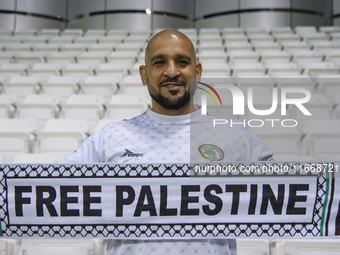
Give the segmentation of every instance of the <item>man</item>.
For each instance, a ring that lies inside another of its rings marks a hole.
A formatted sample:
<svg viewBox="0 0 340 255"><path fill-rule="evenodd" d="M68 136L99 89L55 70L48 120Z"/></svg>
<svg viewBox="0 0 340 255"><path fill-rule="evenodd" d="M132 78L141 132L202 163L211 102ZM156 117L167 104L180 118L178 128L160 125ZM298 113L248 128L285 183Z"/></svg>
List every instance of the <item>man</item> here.
<svg viewBox="0 0 340 255"><path fill-rule="evenodd" d="M150 40L146 49L145 60L145 65L140 66L140 74L143 85L148 88L152 101L152 109L143 114L132 119L110 124L92 135L84 142L78 150L61 163L90 163L111 162L115 164L140 163L184 163L206 161L206 156L199 149L203 143L208 143L213 150L220 151L220 155L216 156L208 161L252 161L268 159L272 154L266 145L261 142L259 138L243 127L238 127L226 129L219 129L213 132L206 132L211 126L212 117L207 115L203 116L195 108L192 97L194 93L195 87L190 85L190 79L201 77L202 65L196 61L194 46L186 36L178 31L169 29L161 31ZM225 254L235 254L236 240L216 240L136 241L125 241L109 240L107 250L108 254ZM190 137L197 137L197 139L190 139Z"/></svg>

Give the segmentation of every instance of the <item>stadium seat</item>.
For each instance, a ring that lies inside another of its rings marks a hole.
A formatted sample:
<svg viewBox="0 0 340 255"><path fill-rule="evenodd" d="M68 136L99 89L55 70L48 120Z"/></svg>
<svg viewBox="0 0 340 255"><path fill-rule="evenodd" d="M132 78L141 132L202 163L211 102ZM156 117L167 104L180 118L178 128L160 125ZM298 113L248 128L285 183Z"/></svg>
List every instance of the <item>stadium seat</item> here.
<svg viewBox="0 0 340 255"><path fill-rule="evenodd" d="M268 65L269 68L271 64L282 63L286 63L290 62L291 58L291 55L285 51L273 50L262 50L262 49L257 52L259 53L261 62L267 65Z"/></svg>
<svg viewBox="0 0 340 255"><path fill-rule="evenodd" d="M46 55L47 63L54 63L59 64L63 66L65 66L70 63L75 63L76 61L76 59L77 53L71 52L54 52L47 56Z"/></svg>
<svg viewBox="0 0 340 255"><path fill-rule="evenodd" d="M228 53L234 51L252 51L252 45L247 41L226 41L224 45Z"/></svg>
<svg viewBox="0 0 340 255"><path fill-rule="evenodd" d="M43 57L46 57L53 52L59 52L59 49L60 45L55 43L51 43L47 44L46 43L42 44L41 43L32 46L33 52L38 52L43 53L46 55Z"/></svg>
<svg viewBox="0 0 340 255"><path fill-rule="evenodd" d="M42 35L40 36L28 36L22 37L22 39L23 43L28 44L45 43L47 44L49 39L52 36L46 36Z"/></svg>
<svg viewBox="0 0 340 255"><path fill-rule="evenodd" d="M248 35L253 35L258 34L262 35L263 34L268 34L268 30L266 28L262 27L249 27L245 29L245 33Z"/></svg>
<svg viewBox="0 0 340 255"><path fill-rule="evenodd" d="M135 52L140 52L145 49L146 45L146 42L128 42L126 43L121 43L117 45L115 49L118 51L122 51Z"/></svg>
<svg viewBox="0 0 340 255"><path fill-rule="evenodd" d="M105 36L107 32L105 29L89 29L85 32L84 36L96 35L97 36L102 35L100 36Z"/></svg>
<svg viewBox="0 0 340 255"><path fill-rule="evenodd" d="M254 96L255 97L261 95L270 95L272 94L272 90L275 86L275 82L274 81L270 76L264 75L257 75L255 76L251 75L247 77L245 75L241 78L235 78L234 81L237 86L241 89L242 89L245 95L247 95L247 90L248 88L252 88L252 92Z"/></svg>
<svg viewBox="0 0 340 255"><path fill-rule="evenodd" d="M305 108L313 115L309 116L304 114L294 105L288 105L287 110L288 116L293 119L297 120L299 123L299 128L303 128L304 127L304 123L308 120L329 120L331 119L332 109L333 106L329 101L326 96L322 95L313 94L311 98L308 102L304 103Z"/></svg>
<svg viewBox="0 0 340 255"><path fill-rule="evenodd" d="M67 29L66 29L60 32L60 36L66 36L64 35L69 36L69 35L76 36L82 36L84 34L83 29L73 29L69 28Z"/></svg>
<svg viewBox="0 0 340 255"><path fill-rule="evenodd" d="M278 33L274 33L276 34L273 34L273 36L277 42L281 43L280 44L284 42L297 42L301 41L301 37L299 35L295 34Z"/></svg>
<svg viewBox="0 0 340 255"><path fill-rule="evenodd" d="M16 118L21 119L28 118L35 119L37 123L37 130L42 131L47 121L50 119L59 117L60 109L61 111L61 105L60 107L61 101L60 96L52 95L27 95L24 99L22 103L17 104Z"/></svg>
<svg viewBox="0 0 340 255"><path fill-rule="evenodd" d="M259 60L259 54L255 52L251 51L233 51L231 52L227 52L227 53L229 57L229 64L238 64L236 63L244 64L248 64L252 63L256 64Z"/></svg>
<svg viewBox="0 0 340 255"><path fill-rule="evenodd" d="M333 50L339 50L340 46L340 44L338 42L330 41L315 41L317 42L313 42L309 45L312 45L313 49L321 53L326 53Z"/></svg>
<svg viewBox="0 0 340 255"><path fill-rule="evenodd" d="M120 80L123 76L128 74L128 68L132 65L125 62L126 63L113 62L111 63L103 63L98 66L95 70L97 76L112 76L119 80Z"/></svg>
<svg viewBox="0 0 340 255"><path fill-rule="evenodd" d="M334 97L334 105L333 109L332 114L333 119L340 119L340 92L338 95L337 93Z"/></svg>
<svg viewBox="0 0 340 255"><path fill-rule="evenodd" d="M10 43L12 44L7 44L6 49L6 51L11 52L20 52L25 51L29 52L32 51L32 48L34 44L28 44L30 43L25 44L21 43Z"/></svg>
<svg viewBox="0 0 340 255"><path fill-rule="evenodd" d="M42 89L42 93L45 94L54 95L58 95L61 97L61 101L62 103L66 102L67 97L70 95L78 93L78 92L80 88L79 81L80 80L75 77L59 76L52 76L44 83L43 84Z"/></svg>
<svg viewBox="0 0 340 255"><path fill-rule="evenodd" d="M226 27L227 28L223 28L222 33L223 37L225 35L240 35L240 34L242 35L243 34L244 36L245 32L243 29L244 28L239 27L235 28L237 27L234 28Z"/></svg>
<svg viewBox="0 0 340 255"><path fill-rule="evenodd" d="M219 75L217 74L222 74L230 75L231 71L231 69L228 64L224 62L204 62L202 63L203 67L203 72L206 74L213 73Z"/></svg>
<svg viewBox="0 0 340 255"><path fill-rule="evenodd" d="M199 36L204 35L220 35L220 30L217 28L200 28L199 31Z"/></svg>
<svg viewBox="0 0 340 255"><path fill-rule="evenodd" d="M4 63L6 64L1 64L0 69L0 77L1 75L4 79L4 81L9 81L12 76L18 76L18 75L22 76L26 76L28 68L29 68L28 64L24 63Z"/></svg>
<svg viewBox="0 0 340 255"><path fill-rule="evenodd" d="M63 106L61 114L61 118L68 119L83 119L88 122L89 128L90 133L92 133L99 119L100 119L104 116L105 108L105 101L103 96L99 95L72 95L68 97L66 102Z"/></svg>
<svg viewBox="0 0 340 255"><path fill-rule="evenodd" d="M71 64L67 64L63 69L62 67L62 75L65 76L70 76L78 78L80 81L84 81L88 76L90 76L94 75L94 71L95 67L91 64L73 63L69 63Z"/></svg>
<svg viewBox="0 0 340 255"><path fill-rule="evenodd" d="M299 75L301 74L303 69L296 64L297 63L289 62L278 63L274 62L274 63L269 62L265 62L265 64L264 64L268 71L267 73L272 76L279 75L283 77L285 75L289 76L290 75Z"/></svg>
<svg viewBox="0 0 340 255"><path fill-rule="evenodd" d="M184 33L186 36L191 37L195 36L195 37L197 36L197 32L195 28L179 28L178 31Z"/></svg>
<svg viewBox="0 0 340 255"><path fill-rule="evenodd" d="M227 61L227 56L226 52L223 51L225 50L206 50L199 52L197 55L200 62L205 62L205 63L209 62L220 63L226 63Z"/></svg>
<svg viewBox="0 0 340 255"><path fill-rule="evenodd" d="M316 34L317 32L316 28L313 26L297 26L294 28L294 32L299 35L302 36L310 34Z"/></svg>
<svg viewBox="0 0 340 255"><path fill-rule="evenodd" d="M273 128L271 122L265 121L264 120L265 124L261 127L250 127L251 130L260 137L263 142L265 142L274 154L279 154L282 156L299 155L301 146L300 141L300 134L297 128L291 127L288 128L281 126L280 121L276 121ZM262 123L257 122L256 124L255 122L251 125L259 125ZM292 122L288 124L293 124Z"/></svg>
<svg viewBox="0 0 340 255"><path fill-rule="evenodd" d="M36 63L44 63L45 61L45 56L46 54L42 52L21 52L17 54L16 55L14 58L16 63L26 63L31 67Z"/></svg>
<svg viewBox="0 0 340 255"><path fill-rule="evenodd" d="M129 43L144 42L146 43L149 39L150 38L150 34L133 34L135 35L130 34L130 35L124 38L123 41L125 43Z"/></svg>
<svg viewBox="0 0 340 255"><path fill-rule="evenodd" d="M100 95L104 96L105 100L108 101L113 95L117 93L118 89L117 85L121 76L119 75L118 77L112 76L91 76L87 77L83 83L81 83L81 88L80 93L86 95Z"/></svg>
<svg viewBox="0 0 340 255"><path fill-rule="evenodd" d="M333 100L335 95L340 94L340 74L320 74L317 78L317 85L318 83L317 90L318 92L325 95L330 99Z"/></svg>
<svg viewBox="0 0 340 255"><path fill-rule="evenodd" d="M283 41L279 44L284 48L282 49L288 52L293 52L303 50L310 50L311 48L311 47L307 42L301 41Z"/></svg>
<svg viewBox="0 0 340 255"><path fill-rule="evenodd" d="M122 80L119 84L120 88L123 92L124 94L124 89L126 89L128 87L141 87L143 86L141 80L140 76L137 74L135 75L130 75L124 76Z"/></svg>
<svg viewBox="0 0 340 255"><path fill-rule="evenodd" d="M339 74L340 68L339 70L339 66L336 66L334 63L330 62L312 62L308 63L309 62L301 64L304 69L303 73L310 75L312 77L316 77L321 74Z"/></svg>
<svg viewBox="0 0 340 255"><path fill-rule="evenodd" d="M332 157L338 157L340 153L340 149L339 145L340 141L340 120L311 120L305 122L304 127L303 134L304 134L302 142L303 142L304 154L313 156L317 160L326 160Z"/></svg>
<svg viewBox="0 0 340 255"><path fill-rule="evenodd" d="M109 104L107 105L107 109L105 117L106 118L118 120L127 119L134 117L145 112L148 108L148 101L150 101L149 97L145 96L143 96L139 94L140 95L114 95L111 100Z"/></svg>
<svg viewBox="0 0 340 255"><path fill-rule="evenodd" d="M277 255L284 255L288 254L293 255L317 255L321 254L326 255L335 255L339 254L340 250L340 243L337 238L333 239L318 239L314 238L312 239L295 239L283 240L276 243L275 251Z"/></svg>
<svg viewBox="0 0 340 255"><path fill-rule="evenodd" d="M247 36L242 33L240 34L231 34L227 33L223 35L222 38L224 42L224 43L229 42L248 42L248 40Z"/></svg>
<svg viewBox="0 0 340 255"><path fill-rule="evenodd" d="M56 63L38 63L34 64L31 70L29 70L28 74L31 76L33 76L41 78L42 81L47 81L47 79L51 76L60 76L61 72L61 65Z"/></svg>
<svg viewBox="0 0 340 255"><path fill-rule="evenodd" d="M74 44L78 44L80 43L84 44L82 43L89 44L98 43L98 40L102 37L104 36L98 35L86 35L88 36L83 35L85 36L80 36L74 39Z"/></svg>
<svg viewBox="0 0 340 255"><path fill-rule="evenodd" d="M273 28L270 30L270 34L292 34L293 32L291 28L292 27L287 26L285 27L277 27Z"/></svg>
<svg viewBox="0 0 340 255"><path fill-rule="evenodd" d="M102 42L104 43L92 44L89 46L88 47L88 51L91 52L106 53L108 55L112 53L113 52L116 45L113 43L108 43Z"/></svg>
<svg viewBox="0 0 340 255"><path fill-rule="evenodd" d="M15 95L4 95L0 94L0 118L10 118L14 117L15 109L16 111L17 96Z"/></svg>
<svg viewBox="0 0 340 255"><path fill-rule="evenodd" d="M339 49L336 49L332 50L327 50L327 52L323 52L325 55L325 61L328 61L333 63L339 66L340 66L340 51Z"/></svg>
<svg viewBox="0 0 340 255"><path fill-rule="evenodd" d="M279 43L271 41L252 41L251 43L254 48L255 51L273 51L275 50L280 51L281 47L281 45Z"/></svg>
<svg viewBox="0 0 340 255"><path fill-rule="evenodd" d="M15 62L14 58L16 54L15 52L1 52L0 50L0 64L5 63L13 63Z"/></svg>
<svg viewBox="0 0 340 255"><path fill-rule="evenodd" d="M270 244L269 240L265 239L250 239L246 238L248 239L238 239L236 240L237 244L237 254L240 255L263 255L270 254Z"/></svg>
<svg viewBox="0 0 340 255"><path fill-rule="evenodd" d="M107 62L107 58L106 57L109 53L109 51L105 52L84 52L78 55L77 58L77 62L80 63L91 64L96 65Z"/></svg>
<svg viewBox="0 0 340 255"><path fill-rule="evenodd" d="M251 43L260 42L274 42L274 38L271 35L267 34L259 34L255 33L257 34L252 34L248 35L249 40Z"/></svg>
<svg viewBox="0 0 340 255"><path fill-rule="evenodd" d="M74 41L78 36L72 35L65 35L61 36L56 36L52 37L49 39L49 43L57 43L62 44L69 43L73 43Z"/></svg>
<svg viewBox="0 0 340 255"><path fill-rule="evenodd" d="M12 163L15 164L56 164L62 161L65 157L62 153L19 153L14 159Z"/></svg>
<svg viewBox="0 0 340 255"><path fill-rule="evenodd" d="M134 63L128 70L128 73L131 75L139 75L139 67L142 65L144 65L144 59L143 61Z"/></svg>
<svg viewBox="0 0 340 255"><path fill-rule="evenodd" d="M48 29L44 28L46 29L41 29L38 33L38 35L53 36L58 36L60 33L60 29Z"/></svg>
<svg viewBox="0 0 340 255"><path fill-rule="evenodd" d="M17 99L20 103L26 95L31 94L36 94L40 91L41 87L41 78L39 77L25 76L13 76L10 80L9 82L5 82L3 85L3 90L4 94L8 94L17 95Z"/></svg>
<svg viewBox="0 0 340 255"><path fill-rule="evenodd" d="M222 40L218 40L220 41L201 41L197 47L198 52L201 52L207 50L215 50L224 51L224 47L222 43Z"/></svg>
<svg viewBox="0 0 340 255"><path fill-rule="evenodd" d="M238 62L236 63L230 64L230 66L232 70L232 76L234 77L238 77L238 76L243 74L246 75L264 75L266 71L266 70L262 64L257 62L251 63L242 62Z"/></svg>
<svg viewBox="0 0 340 255"><path fill-rule="evenodd" d="M60 51L63 52L70 52L78 54L82 53L86 51L88 46L92 44L93 43L65 43L60 45Z"/></svg>
<svg viewBox="0 0 340 255"><path fill-rule="evenodd" d="M308 50L299 50L301 51L297 51L293 52L289 51L292 55L292 61L297 63L300 64L314 62L322 62L323 60L323 55L316 51Z"/></svg>
<svg viewBox="0 0 340 255"><path fill-rule="evenodd" d="M118 35L127 36L128 34L128 30L124 29L112 29L108 31L107 36L120 36Z"/></svg>
<svg viewBox="0 0 340 255"><path fill-rule="evenodd" d="M37 122L33 119L0 119L0 152L2 155L5 163L11 163L16 155L20 153L30 153L34 151L33 149L35 141L35 136L37 129Z"/></svg>
<svg viewBox="0 0 340 255"><path fill-rule="evenodd" d="M290 75L284 74L273 74L272 76L278 88L287 87L292 87L305 88L311 92L312 94L315 93L316 85L316 81L313 80L309 75L303 74L299 75L289 74Z"/></svg>
<svg viewBox="0 0 340 255"><path fill-rule="evenodd" d="M136 60L136 55L137 57L139 53L136 52L138 51L129 52L128 50L127 52L121 51L122 52L115 51L117 52L112 52L107 58L109 63L110 62L127 63L132 65Z"/></svg>
<svg viewBox="0 0 340 255"><path fill-rule="evenodd" d="M120 44L126 36L127 35L108 35L104 37L98 39L99 43L99 44L104 43L108 43L116 45Z"/></svg>
<svg viewBox="0 0 340 255"><path fill-rule="evenodd" d="M77 149L88 136L89 129L87 121L82 119L49 119L46 124L43 131L37 134L37 146L36 153L50 153L55 152L62 153L65 157L67 156Z"/></svg>

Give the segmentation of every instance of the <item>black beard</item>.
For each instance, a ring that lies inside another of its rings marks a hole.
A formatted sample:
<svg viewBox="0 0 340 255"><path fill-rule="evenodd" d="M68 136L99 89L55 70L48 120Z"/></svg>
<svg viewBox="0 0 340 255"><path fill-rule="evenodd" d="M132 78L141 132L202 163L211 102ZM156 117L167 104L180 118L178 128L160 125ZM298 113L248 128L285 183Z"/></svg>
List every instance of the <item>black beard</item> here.
<svg viewBox="0 0 340 255"><path fill-rule="evenodd" d="M151 98L161 106L166 109L171 110L180 110L190 102L191 98L190 92L189 92L185 90L184 94L180 97L173 99L165 97L160 93L160 90L163 84L168 83L174 82L175 83L181 83L185 88L188 84L184 81L181 81L175 78L175 79L168 78L158 84L159 90L158 94L152 94L149 90ZM178 92L174 91L169 93L174 95Z"/></svg>
<svg viewBox="0 0 340 255"><path fill-rule="evenodd" d="M154 101L155 101L161 106L166 109L171 110L179 110L181 109L189 103L191 99L190 93L187 91L186 90L182 96L175 99L171 99L163 96L160 92L156 94L151 94L150 92L150 95Z"/></svg>

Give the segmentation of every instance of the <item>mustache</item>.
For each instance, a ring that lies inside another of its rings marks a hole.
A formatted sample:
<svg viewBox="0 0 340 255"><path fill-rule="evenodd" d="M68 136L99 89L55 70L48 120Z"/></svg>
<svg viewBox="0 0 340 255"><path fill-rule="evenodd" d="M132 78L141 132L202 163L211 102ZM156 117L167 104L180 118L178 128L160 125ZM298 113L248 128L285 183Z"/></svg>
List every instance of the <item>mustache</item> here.
<svg viewBox="0 0 340 255"><path fill-rule="evenodd" d="M184 86L188 85L187 84L186 82L177 78L167 78L167 79L162 81L158 84L159 86L160 87L167 83L178 83Z"/></svg>

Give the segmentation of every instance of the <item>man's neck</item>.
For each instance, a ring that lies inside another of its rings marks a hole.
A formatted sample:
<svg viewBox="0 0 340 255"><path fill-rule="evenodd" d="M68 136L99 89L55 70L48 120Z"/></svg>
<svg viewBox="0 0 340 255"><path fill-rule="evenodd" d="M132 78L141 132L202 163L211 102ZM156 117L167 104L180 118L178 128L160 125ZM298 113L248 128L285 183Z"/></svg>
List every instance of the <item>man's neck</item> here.
<svg viewBox="0 0 340 255"><path fill-rule="evenodd" d="M194 105L192 101L189 104L180 109L176 110L170 109L166 109L161 106L157 104L153 103L151 110L155 112L156 113L160 114L173 116L190 114L191 113L195 111Z"/></svg>

